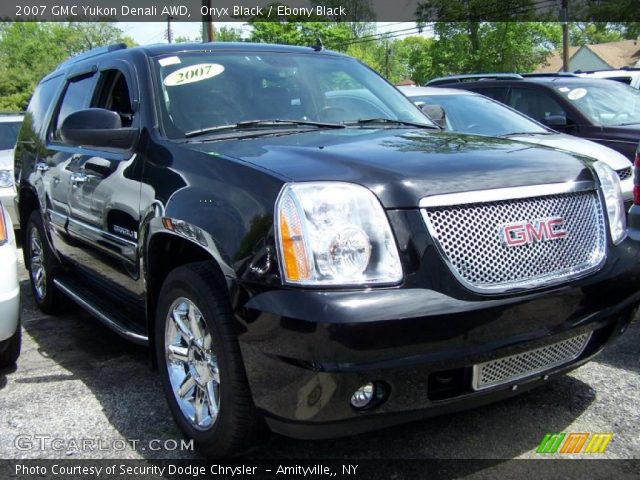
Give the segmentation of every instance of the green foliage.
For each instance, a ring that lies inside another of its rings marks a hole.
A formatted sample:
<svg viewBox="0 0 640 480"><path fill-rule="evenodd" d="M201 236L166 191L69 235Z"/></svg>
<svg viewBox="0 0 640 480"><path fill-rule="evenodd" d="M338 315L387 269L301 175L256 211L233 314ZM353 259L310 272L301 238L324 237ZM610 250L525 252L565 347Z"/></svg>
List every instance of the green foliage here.
<svg viewBox="0 0 640 480"><path fill-rule="evenodd" d="M124 36L120 29L109 23L77 23L73 22L58 23L13 22L0 24L0 110L24 110L38 81L62 61L71 56L99 46L123 42L133 46L133 40L129 37Z"/></svg>
<svg viewBox="0 0 640 480"><path fill-rule="evenodd" d="M242 41L242 29L225 26L221 26L220 28L216 30L215 39L216 41L225 42L237 42Z"/></svg>
<svg viewBox="0 0 640 480"><path fill-rule="evenodd" d="M542 62L561 43L561 32L560 25L556 23L520 22L507 22L481 23L465 22L463 23L437 23L434 28L438 39L433 44L431 74L435 76L460 73L481 72L527 72L532 70Z"/></svg>
<svg viewBox="0 0 640 480"><path fill-rule="evenodd" d="M341 45L348 43L352 38L351 31L346 23L337 22L307 21L300 21L301 19L293 17L284 22L263 21L260 18L248 20L253 29L250 40L254 42L267 43L275 43L291 45L311 46L315 44L317 38L320 38L324 44L330 48L340 49Z"/></svg>

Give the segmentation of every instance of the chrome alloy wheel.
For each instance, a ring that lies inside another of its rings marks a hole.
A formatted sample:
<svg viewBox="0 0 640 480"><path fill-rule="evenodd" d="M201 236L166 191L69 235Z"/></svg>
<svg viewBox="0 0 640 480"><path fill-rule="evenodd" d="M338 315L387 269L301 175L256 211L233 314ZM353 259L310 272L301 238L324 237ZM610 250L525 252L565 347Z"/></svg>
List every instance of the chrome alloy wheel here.
<svg viewBox="0 0 640 480"><path fill-rule="evenodd" d="M212 349L212 337L202 314L196 305L189 299L181 297L172 302L165 323L165 356L169 380L176 400L184 416L197 430L208 430L212 428L218 416L220 404L220 378L217 358Z"/></svg>
<svg viewBox="0 0 640 480"><path fill-rule="evenodd" d="M30 233L30 275L38 299L43 299L46 295L46 275L44 253L43 245L37 228L32 227Z"/></svg>

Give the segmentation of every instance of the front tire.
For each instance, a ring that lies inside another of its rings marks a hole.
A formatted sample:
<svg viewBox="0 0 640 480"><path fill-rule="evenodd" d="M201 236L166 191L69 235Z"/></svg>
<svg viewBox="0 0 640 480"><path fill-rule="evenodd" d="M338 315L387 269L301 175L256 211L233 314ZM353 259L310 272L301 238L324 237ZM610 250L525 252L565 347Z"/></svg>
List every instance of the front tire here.
<svg viewBox="0 0 640 480"><path fill-rule="evenodd" d="M155 325L155 345L162 384L170 409L179 427L189 438L193 438L201 452L212 459L230 456L248 444L257 424L255 408L252 401L241 356L226 288L210 262L201 262L179 267L169 274L161 289Z"/></svg>
<svg viewBox="0 0 640 480"><path fill-rule="evenodd" d="M26 265L29 273L31 288L36 303L42 312L49 314L55 314L61 312L67 306L67 300L63 293L58 290L53 283L54 277L60 266L51 249L47 240L40 212L36 210L32 212L28 222L24 248Z"/></svg>

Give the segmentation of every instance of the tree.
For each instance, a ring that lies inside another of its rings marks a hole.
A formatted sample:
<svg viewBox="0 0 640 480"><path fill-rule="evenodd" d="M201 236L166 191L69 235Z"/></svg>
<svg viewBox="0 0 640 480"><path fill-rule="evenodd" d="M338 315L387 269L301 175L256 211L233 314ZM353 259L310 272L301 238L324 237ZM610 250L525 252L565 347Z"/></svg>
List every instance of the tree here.
<svg viewBox="0 0 640 480"><path fill-rule="evenodd" d="M324 45L333 49L343 50L352 38L350 29L347 24L339 22L306 21L302 18L292 17L283 22L264 21L251 19L249 23L253 28L250 39L255 42L270 43L277 43L291 45L310 46L316 44L316 39L320 38Z"/></svg>
<svg viewBox="0 0 640 480"><path fill-rule="evenodd" d="M553 23L523 22L504 22L484 23L462 22L451 23L437 22L434 31L438 37L432 48L432 74L441 75L461 73L530 71L543 62L550 52L556 49L561 41L561 32L559 24Z"/></svg>
<svg viewBox="0 0 640 480"><path fill-rule="evenodd" d="M216 41L225 42L238 42L242 41L242 28L237 28L225 26L222 26L216 31L215 38Z"/></svg>
<svg viewBox="0 0 640 480"><path fill-rule="evenodd" d="M133 40L123 35L122 31L113 25L106 23L55 23L13 22L0 24L0 110L24 110L38 81L62 61L71 56L98 46L123 42L133 46Z"/></svg>

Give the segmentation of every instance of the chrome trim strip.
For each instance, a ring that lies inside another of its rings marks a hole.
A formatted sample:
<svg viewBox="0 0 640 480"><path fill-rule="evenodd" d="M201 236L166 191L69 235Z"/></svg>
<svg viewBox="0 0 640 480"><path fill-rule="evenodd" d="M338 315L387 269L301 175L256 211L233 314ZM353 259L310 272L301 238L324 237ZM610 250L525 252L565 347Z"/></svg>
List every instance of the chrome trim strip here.
<svg viewBox="0 0 640 480"><path fill-rule="evenodd" d="M594 181L571 181L569 182L559 183L483 190L444 194L429 196L422 198L419 203L419 208L439 207L492 202L507 200L512 200L545 196L593 190L596 188Z"/></svg>
<svg viewBox="0 0 640 480"><path fill-rule="evenodd" d="M47 212L51 215L52 214L67 221L88 230L95 232L99 236L112 241L123 246L134 248L137 248L138 243L115 235L109 232L100 229L91 225L85 223L76 219L66 216L60 214L48 208Z"/></svg>
<svg viewBox="0 0 640 480"><path fill-rule="evenodd" d="M80 306L96 317L97 319L123 337L129 340L142 345L148 345L148 336L138 334L134 332L127 330L105 313L82 298L69 287L64 284L60 279L54 279L53 284Z"/></svg>
<svg viewBox="0 0 640 480"><path fill-rule="evenodd" d="M472 374L472 390L478 391L510 383L540 374L544 372L568 363L578 358L584 351L592 336L593 332L588 332L579 351L572 356L557 362L553 362L537 369L530 370L519 375L508 377L503 380L479 385L479 383L483 367L489 364L514 358L521 357L527 355L532 355L538 352L581 336L586 334L580 335L566 339L562 341L517 354L498 358L485 362L473 365Z"/></svg>

